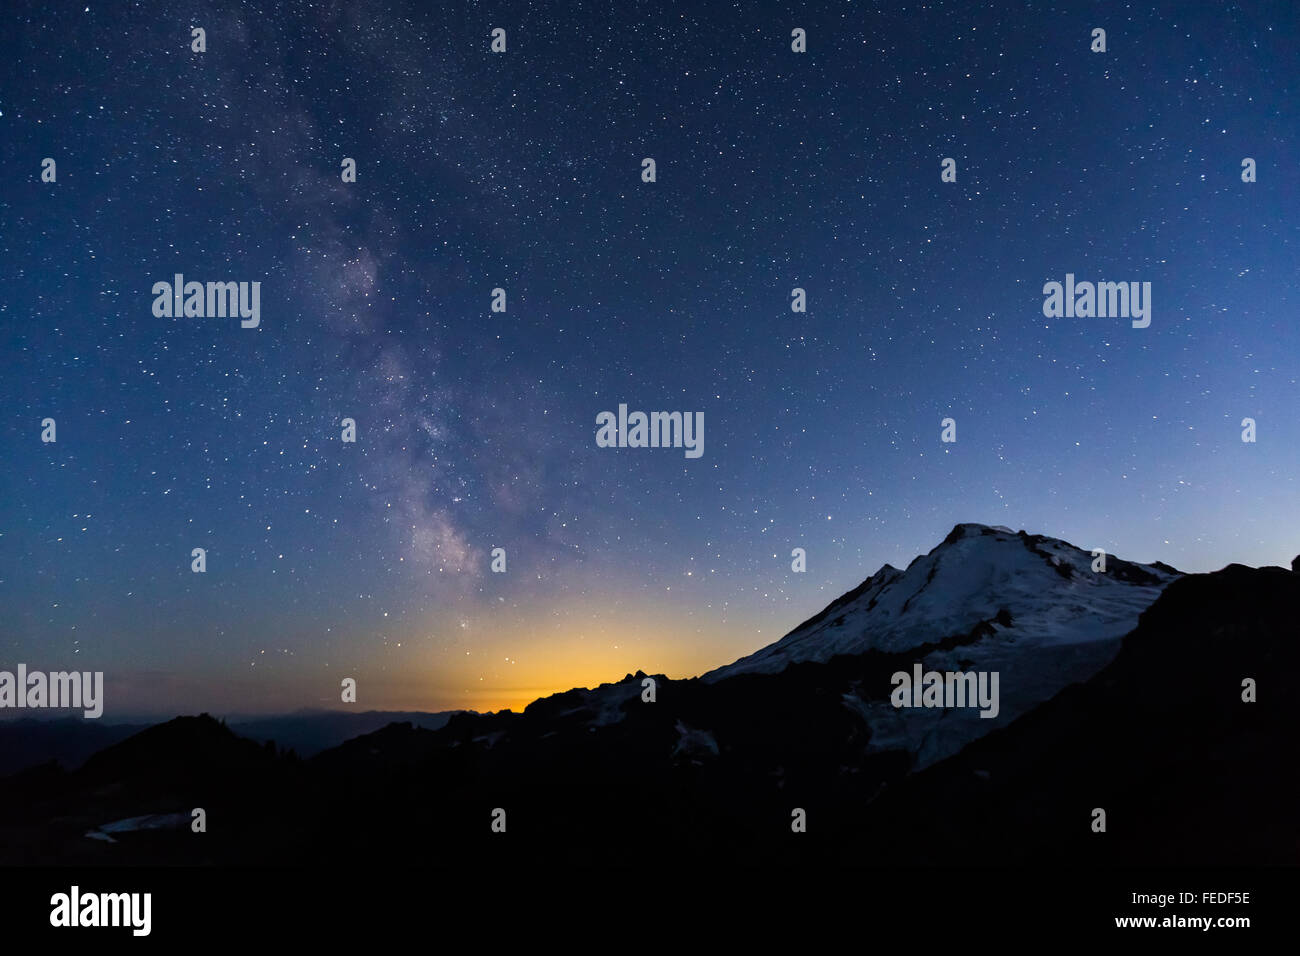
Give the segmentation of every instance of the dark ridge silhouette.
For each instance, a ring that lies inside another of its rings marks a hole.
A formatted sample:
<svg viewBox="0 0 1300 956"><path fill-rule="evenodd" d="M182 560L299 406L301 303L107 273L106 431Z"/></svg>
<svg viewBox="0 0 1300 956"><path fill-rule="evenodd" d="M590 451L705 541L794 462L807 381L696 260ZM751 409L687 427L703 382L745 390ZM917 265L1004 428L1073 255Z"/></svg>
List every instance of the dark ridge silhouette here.
<svg viewBox="0 0 1300 956"><path fill-rule="evenodd" d="M233 770L251 770L268 759L268 753L256 743L238 736L221 722L206 714L195 717L180 717L144 730L91 757L76 775L81 779L95 784L123 780L147 781L155 778L169 780L177 777L201 780Z"/></svg>
<svg viewBox="0 0 1300 956"><path fill-rule="evenodd" d="M970 744L961 753L883 794L873 815L852 827L855 838L923 862L950 862L943 847L961 847L971 864L1051 859L1128 864L1215 864L1294 863L1300 861L1300 774L1293 755L1300 735L1300 708L1287 676L1300 671L1300 579L1282 569L1230 566L1213 574L1187 576L1172 583L1125 639L1119 656L1091 681L1072 687L1006 728ZM1258 683L1258 701L1244 703L1242 682L1249 677ZM1093 808L1106 810L1107 832L1091 831ZM924 826L926 840L906 839L907 828Z"/></svg>
<svg viewBox="0 0 1300 956"><path fill-rule="evenodd" d="M0 778L42 764L54 762L67 770L75 770L94 754L162 722L136 722L116 724L76 717L65 717L51 720L24 718L0 721ZM237 735L260 743L273 742L278 750L291 750L302 757L309 757L356 737L379 729L393 722L408 721L417 726L434 729L444 726L452 713L409 712L305 710L285 715L233 718L225 722Z"/></svg>
<svg viewBox="0 0 1300 956"><path fill-rule="evenodd" d="M429 713L417 712L366 711L359 713L340 711L314 710L279 716L232 719L228 725L239 735L262 743L273 740L278 749L290 749L305 758L341 744L355 737L375 731L393 722L409 722L414 726L435 729L445 725L453 712Z"/></svg>
<svg viewBox="0 0 1300 956"><path fill-rule="evenodd" d="M107 724L99 720L88 720L82 717L65 717L52 720L25 718L0 721L0 778L38 764L54 761L66 769L74 769L80 766L92 755L151 726L147 723Z"/></svg>

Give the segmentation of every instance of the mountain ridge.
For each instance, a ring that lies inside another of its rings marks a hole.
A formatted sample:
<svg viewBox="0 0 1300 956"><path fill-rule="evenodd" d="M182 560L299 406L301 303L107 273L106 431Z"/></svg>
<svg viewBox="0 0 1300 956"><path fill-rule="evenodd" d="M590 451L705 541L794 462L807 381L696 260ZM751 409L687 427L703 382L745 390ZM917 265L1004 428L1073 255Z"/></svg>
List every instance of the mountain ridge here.
<svg viewBox="0 0 1300 956"><path fill-rule="evenodd" d="M749 671L775 672L797 660L824 659L837 653L855 653L874 648L895 651L967 632L982 621L993 621L1005 610L1040 641L1071 642L1116 639L1136 625L1138 615L1180 571L1162 563L1142 564L1106 554L1105 572L1092 572L1093 555L1062 539L973 522L961 522L933 549L914 558L902 572L888 564L772 644L701 676L705 680L718 680ZM1044 618L1044 604L1078 608L1079 614ZM906 617L928 603L929 615Z"/></svg>
<svg viewBox="0 0 1300 956"><path fill-rule="evenodd" d="M9 779L0 791L0 863L329 864L344 847L351 858L396 864L415 857L509 867L548 862L590 865L631 846L628 863L639 865L644 846L673 861L807 861L944 863L954 851L992 862L1049 858L1127 862L1295 861L1297 778L1290 760L1300 711L1285 686L1300 647L1293 635L1300 608L1300 573L1231 565L1217 573L1177 576L1122 639L1056 644L1016 640L1021 621L1009 612L944 641L794 662L776 673L749 671L715 682L632 673L617 682L543 697L520 713L455 714L437 731L397 722L306 760L240 740L209 718L183 718L107 752L75 773L43 767ZM925 666L999 666L1003 672L1002 715L986 720L965 708L899 710L890 703L890 674L923 662ZM1069 583L1050 560L1061 548L1047 540L1013 541L994 531L1045 574ZM185 823L194 807L203 807L221 839L196 836ZM1106 808L1112 828L1103 837L1088 827L1092 807ZM493 807L509 815L508 840L488 827ZM808 833L791 838L791 808L807 811ZM1260 704L1242 695L1246 676L1260 679ZM658 683L653 703L638 692L647 675ZM1080 661L1097 670L1081 680L1067 680Z"/></svg>

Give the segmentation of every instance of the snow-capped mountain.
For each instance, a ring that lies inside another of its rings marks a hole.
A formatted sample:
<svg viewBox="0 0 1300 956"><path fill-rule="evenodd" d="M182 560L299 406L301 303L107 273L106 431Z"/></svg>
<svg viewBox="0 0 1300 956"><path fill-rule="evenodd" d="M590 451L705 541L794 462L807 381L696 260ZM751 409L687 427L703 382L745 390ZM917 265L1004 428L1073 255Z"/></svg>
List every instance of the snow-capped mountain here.
<svg viewBox="0 0 1300 956"><path fill-rule="evenodd" d="M914 656L926 671L997 671L1000 676L1000 708L997 718L983 719L973 710L901 709L891 706L888 687L862 687L862 695L845 695L845 705L862 713L872 729L872 750L903 749L912 752L919 768L949 755L971 740L1009 721L1073 683L1089 678L1118 654L1120 639L1137 625L1139 616L1181 572L1163 564L1140 565L1106 554L1104 571L1093 571L1094 554L1057 539L978 524L958 524L941 544L902 571L888 565L780 640L702 678L711 683L748 673L776 674L797 661L826 661L837 655L870 652Z"/></svg>
<svg viewBox="0 0 1300 956"><path fill-rule="evenodd" d="M873 650L895 653L966 634L982 623L1001 630L996 618L1009 616L1017 638L1040 644L1072 644L1120 637L1136 625L1138 616L1180 572L1163 564L1139 565L1106 555L1106 572L1092 572L1093 555L1061 540L972 523L958 524L939 546L912 561L904 572L887 564L859 586L773 644L704 676L709 681L747 672L776 673L794 661L824 661L837 654L855 654Z"/></svg>

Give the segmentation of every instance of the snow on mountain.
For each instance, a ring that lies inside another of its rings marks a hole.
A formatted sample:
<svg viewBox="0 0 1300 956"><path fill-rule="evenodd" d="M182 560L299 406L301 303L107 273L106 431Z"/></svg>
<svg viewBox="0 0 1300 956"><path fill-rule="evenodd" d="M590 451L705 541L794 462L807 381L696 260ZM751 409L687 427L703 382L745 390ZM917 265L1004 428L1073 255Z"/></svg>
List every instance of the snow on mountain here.
<svg viewBox="0 0 1300 956"><path fill-rule="evenodd" d="M871 750L904 749L912 752L918 769L954 753L970 740L1007 723L1072 683L1088 679L1117 655L1122 637L1136 626L1139 616L1181 572L1162 564L1140 565L1107 555L1105 572L1093 572L1093 554L1057 539L978 524L958 524L939 546L912 561L904 572L886 565L859 586L775 643L703 677L709 683L748 673L778 673L796 661L825 661L836 655L873 651L902 656L913 650L926 671L997 671L1000 676L1000 711L996 719L981 718L975 709L894 708L889 700L890 687L869 687L844 705L862 713L872 730Z"/></svg>

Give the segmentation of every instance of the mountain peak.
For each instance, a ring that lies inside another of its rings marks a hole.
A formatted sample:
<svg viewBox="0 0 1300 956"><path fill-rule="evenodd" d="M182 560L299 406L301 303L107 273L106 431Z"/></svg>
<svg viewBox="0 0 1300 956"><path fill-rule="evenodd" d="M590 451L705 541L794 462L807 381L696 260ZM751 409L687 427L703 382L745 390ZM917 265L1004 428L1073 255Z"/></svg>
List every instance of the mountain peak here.
<svg viewBox="0 0 1300 956"><path fill-rule="evenodd" d="M964 538L998 534L1015 535L1016 533L1009 528L999 525L992 526L974 522L957 523L941 544L949 544Z"/></svg>
<svg viewBox="0 0 1300 956"><path fill-rule="evenodd" d="M913 560L903 572L888 565L774 643L704 677L712 681L743 672L776 673L795 661L824 661L838 654L855 654L873 650L896 654L971 633L978 627L1001 627L998 615L1008 613L1015 622L1015 639L1036 644L1076 644L1117 639L1136 626L1138 616L1180 572L1165 565L1144 565L1107 555L1104 570L1095 571L1093 554L1059 539L973 522L958 523L938 546Z"/></svg>
<svg viewBox="0 0 1300 956"><path fill-rule="evenodd" d="M898 710L880 687L850 689L842 702L870 726L869 752L908 752L914 770L930 765L1054 696L1069 684L1088 680L1118 654L1124 636L1136 628L1140 616L1181 573L1167 566L1138 564L1106 554L1103 560L1063 540L979 523L960 523L937 547L913 560L904 572L883 569L773 644L701 678L706 685L744 674L778 674L794 663L830 663L836 658L857 658L857 669L909 669L918 665L927 671L1001 675L1000 711L989 720L970 710Z"/></svg>

